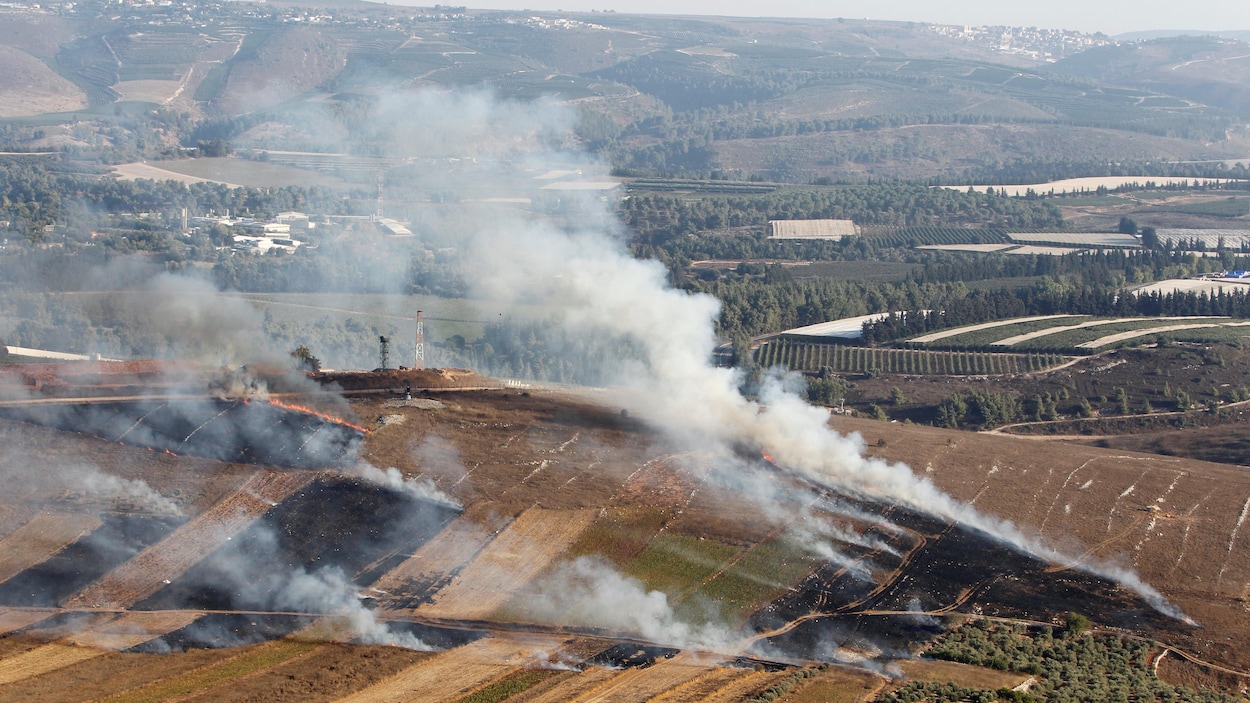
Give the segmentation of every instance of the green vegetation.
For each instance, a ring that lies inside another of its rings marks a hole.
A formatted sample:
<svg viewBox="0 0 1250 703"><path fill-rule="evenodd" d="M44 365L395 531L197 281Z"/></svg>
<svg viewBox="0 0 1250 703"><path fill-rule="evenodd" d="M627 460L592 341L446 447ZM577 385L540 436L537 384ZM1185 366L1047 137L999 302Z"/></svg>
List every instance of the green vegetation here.
<svg viewBox="0 0 1250 703"><path fill-rule="evenodd" d="M659 535L649 543L637 557L625 565L624 572L642 581L649 590L659 590L668 595L670 604L678 602L686 597L720 569L731 559L741 552L741 548L711 540L665 533Z"/></svg>
<svg viewBox="0 0 1250 703"><path fill-rule="evenodd" d="M1030 674L1038 679L1025 698L1004 697L1007 693L991 691L973 692L965 691L959 696L912 684L886 696L884 701L953 700L1033 700L1046 702L1135 700L1139 701L1232 702L1240 699L1215 692L1165 684L1156 677L1150 664L1154 643L1124 636L1086 634L1090 623L1081 615L1070 613L1065 631L1057 633L1050 627L1035 628L980 621L967 624L945 634L929 648L927 655L934 658Z"/></svg>
<svg viewBox="0 0 1250 703"><path fill-rule="evenodd" d="M535 685L560 674L560 672L551 670L531 670L527 669L513 673L501 680L490 684L474 692L460 698L456 699L455 703L498 703L512 696L522 693Z"/></svg>
<svg viewBox="0 0 1250 703"><path fill-rule="evenodd" d="M700 616L709 603L717 607L716 614L726 623L740 622L765 604L779 597L816 567L820 560L788 535L781 534L749 549L735 562L725 568L676 607L678 615Z"/></svg>
<svg viewBox="0 0 1250 703"><path fill-rule="evenodd" d="M1066 359L1056 354L1027 354L980 352L955 352L873 348L799 341L784 338L762 345L756 352L755 362L764 367L779 365L792 370L814 373L826 368L838 373L867 374L884 373L918 375L968 375L1013 374L1042 370L1063 363Z"/></svg>
<svg viewBox="0 0 1250 703"><path fill-rule="evenodd" d="M771 703L784 696L796 687L817 676L829 668L829 664L822 664L817 666L800 668L786 678L771 686L755 697L750 699L747 703Z"/></svg>
<svg viewBox="0 0 1250 703"><path fill-rule="evenodd" d="M1241 217L1250 214L1250 198L1239 197L1220 200L1165 206L1166 211L1190 214L1232 218Z"/></svg>
<svg viewBox="0 0 1250 703"><path fill-rule="evenodd" d="M566 553L571 560L581 556L600 556L614 563L625 563L636 558L647 547L670 517L668 511L637 507L633 508L611 508L580 535Z"/></svg>

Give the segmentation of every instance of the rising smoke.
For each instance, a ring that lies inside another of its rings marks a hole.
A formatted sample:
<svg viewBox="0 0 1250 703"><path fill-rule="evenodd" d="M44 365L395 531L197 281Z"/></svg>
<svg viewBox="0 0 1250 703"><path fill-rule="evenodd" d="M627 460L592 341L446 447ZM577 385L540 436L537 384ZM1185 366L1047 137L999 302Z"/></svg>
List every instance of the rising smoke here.
<svg viewBox="0 0 1250 703"><path fill-rule="evenodd" d="M905 466L868 458L862 437L840 435L828 427L826 411L808 405L795 390L792 377L767 376L756 400L742 395L740 372L711 365L718 305L714 298L673 289L661 264L631 257L609 203L593 193L566 191L536 195L528 210L483 203L495 188L538 190L536 175L571 169L603 181L607 170L578 153L569 136L576 117L570 108L550 101L506 102L484 92L426 92L382 99L370 121L358 128L394 145L396 155L419 158L405 175L418 190L456 193L460 206L418 215L414 247L454 241L467 265L466 278L481 308L500 315L556 317L572 337L609 342L622 353L606 358L602 374L629 410L683 446L715 458L717 480L758 501L764 516L792 515L791 497L755 462L742 459L742 447L770 456L778 466L816 485L884 504L897 504L975 528L1046 560L1064 562L1063 556L1005 522L955 500ZM530 588L527 599L536 617L639 633L652 640L711 650L730 650L738 640L726 630L681 621L664 595L647 589L600 560L578 559L556 569ZM285 352L264 342L261 316L243 301L224 299L200 277L165 273L122 302L169 348L169 354L217 365L263 360L285 363ZM346 617L364 640L425 648L377 623L342 570L279 566L276 555L261 539L255 549L219 564L217 588L233 594L235 606L337 614ZM872 581L872 564L849 557L850 547L896 553L882 535L899 529L866 512L851 517L872 524L875 534L812 518L797 535L823 558L841 564L862 581ZM358 463L347 472L418 498L455 505L443 490L468 476L458 462L448 462L436 442L413 450L432 475L414 482L396 472ZM1127 571L1081 566L1134 589L1163 612L1183 618L1159 593ZM101 491L142 492L133 482L96 480ZM402 290L402 281L390 281L384 289Z"/></svg>
<svg viewBox="0 0 1250 703"><path fill-rule="evenodd" d="M673 289L660 263L633 258L623 244L623 233L602 199L571 193L561 199L561 218L535 217L504 210L477 213L466 243L475 269L470 281L476 296L491 301L519 301L558 316L565 329L584 338L608 338L629 354L610 360L611 378L631 410L677 441L733 464L734 448L746 445L772 457L779 466L824 487L850 492L883 503L895 503L980 530L1025 552L1052 561L1064 561L1062 556L1037 538L1026 536L1008 521L985 515L954 499L906 466L867 457L862 436L842 436L828 427L826 412L805 402L785 377L766 378L756 401L742 395L740 372L711 365L718 305L713 298ZM540 125L568 125L568 110L558 105L491 102L481 95L469 101L479 122L466 120L422 126L448 130L440 142L482 144L495 165L519 180L540 169L545 157L566 166L571 158L567 150L551 150L552 132L541 132ZM1112 579L1135 591L1166 615L1185 617L1154 589L1124 570L1085 563L1078 568ZM464 106L466 98L425 94L422 105L444 98L449 110ZM593 162L579 166L584 173L603 173Z"/></svg>

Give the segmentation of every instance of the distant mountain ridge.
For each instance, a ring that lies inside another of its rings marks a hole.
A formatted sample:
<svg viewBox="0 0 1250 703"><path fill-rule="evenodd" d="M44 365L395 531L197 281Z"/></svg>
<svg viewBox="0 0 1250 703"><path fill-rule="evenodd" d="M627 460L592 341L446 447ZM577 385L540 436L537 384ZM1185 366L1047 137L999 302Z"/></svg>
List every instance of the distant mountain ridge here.
<svg viewBox="0 0 1250 703"><path fill-rule="evenodd" d="M1114 35L1112 38L1118 41L1143 41L1188 36L1218 36L1224 38L1250 42L1250 30L1148 30Z"/></svg>

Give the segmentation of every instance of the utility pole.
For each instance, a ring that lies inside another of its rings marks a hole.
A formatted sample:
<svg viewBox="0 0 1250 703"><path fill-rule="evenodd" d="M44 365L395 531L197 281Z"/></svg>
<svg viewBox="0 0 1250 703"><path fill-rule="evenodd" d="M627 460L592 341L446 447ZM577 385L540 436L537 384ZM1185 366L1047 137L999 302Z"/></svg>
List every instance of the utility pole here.
<svg viewBox="0 0 1250 703"><path fill-rule="evenodd" d="M424 339L423 324L423 312L418 309L416 317L415 352L414 369L419 370L425 369Z"/></svg>

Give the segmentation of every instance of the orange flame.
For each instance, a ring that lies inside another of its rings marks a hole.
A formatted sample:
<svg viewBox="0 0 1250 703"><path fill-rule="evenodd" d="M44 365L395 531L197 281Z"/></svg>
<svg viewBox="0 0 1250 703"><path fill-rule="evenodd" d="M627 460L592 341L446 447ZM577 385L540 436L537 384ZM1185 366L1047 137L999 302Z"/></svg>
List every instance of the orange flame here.
<svg viewBox="0 0 1250 703"><path fill-rule="evenodd" d="M368 434L371 432L368 428L348 422L342 419L308 407L291 403L287 403L270 398L266 401L271 405L294 411L313 415L327 421L354 429L364 434Z"/></svg>

